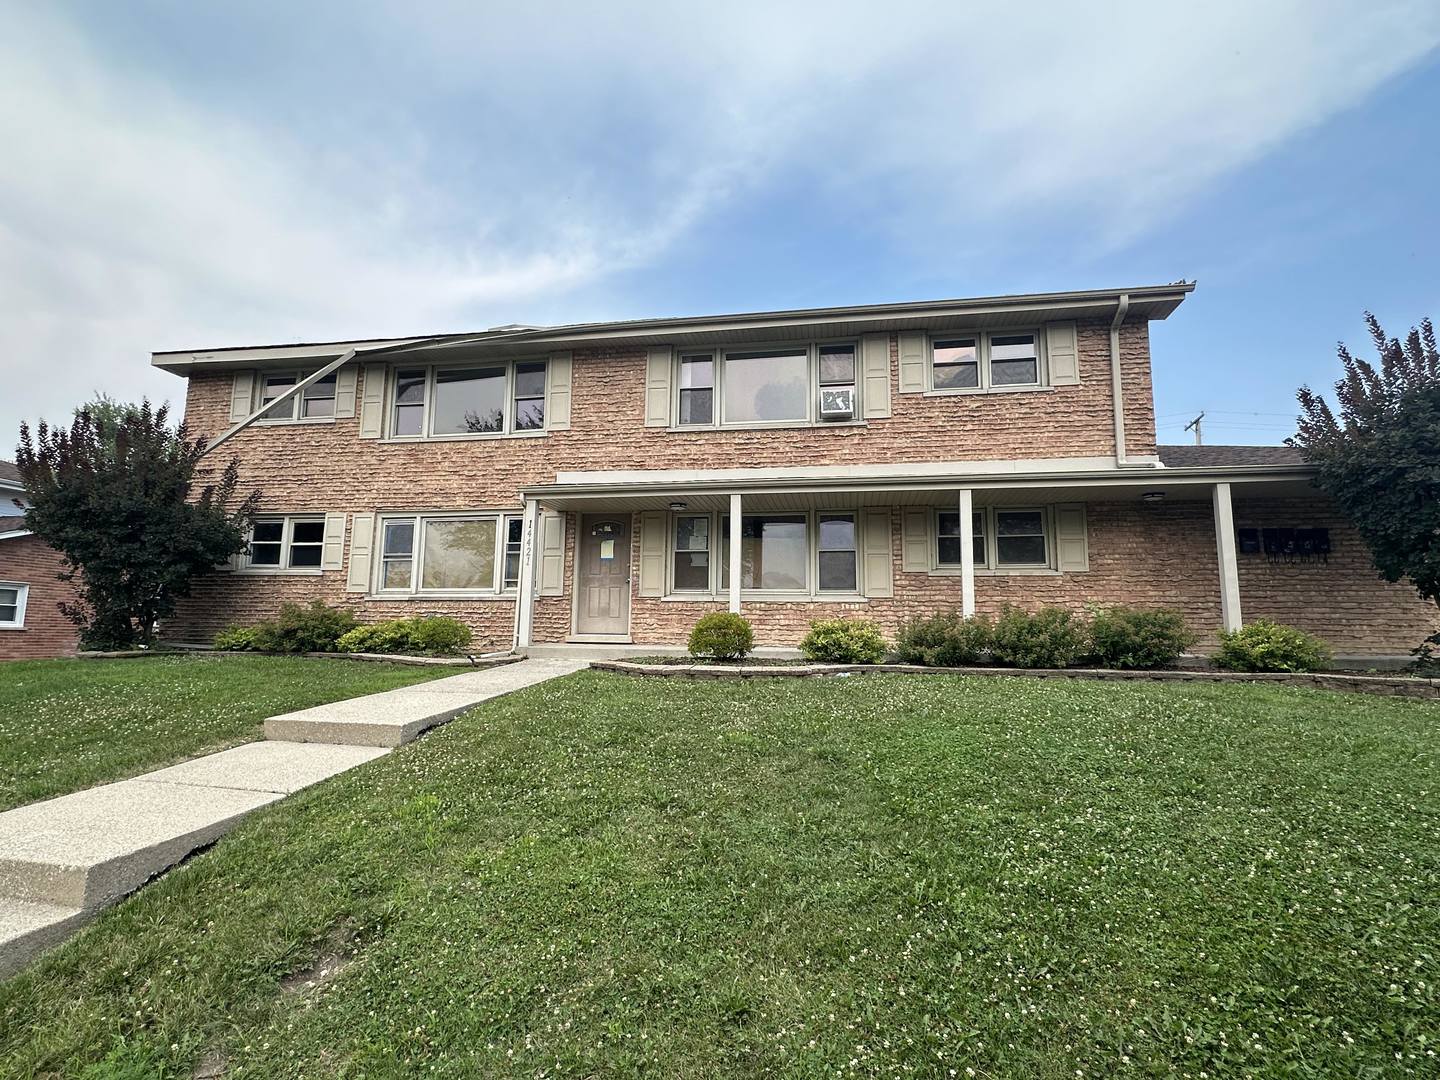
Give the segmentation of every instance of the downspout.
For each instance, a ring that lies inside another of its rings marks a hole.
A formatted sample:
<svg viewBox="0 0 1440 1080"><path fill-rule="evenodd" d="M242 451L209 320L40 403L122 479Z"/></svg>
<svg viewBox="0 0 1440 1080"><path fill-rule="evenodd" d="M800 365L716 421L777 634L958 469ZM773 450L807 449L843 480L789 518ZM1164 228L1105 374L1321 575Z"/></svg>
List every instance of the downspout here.
<svg viewBox="0 0 1440 1080"><path fill-rule="evenodd" d="M1123 385L1120 355L1120 329L1127 315L1130 304L1129 293L1122 293L1119 297L1115 314L1110 327L1110 361L1112 384L1113 423L1115 447L1115 464L1118 469L1151 469L1153 465L1147 462L1129 462L1127 458L1124 412Z"/></svg>

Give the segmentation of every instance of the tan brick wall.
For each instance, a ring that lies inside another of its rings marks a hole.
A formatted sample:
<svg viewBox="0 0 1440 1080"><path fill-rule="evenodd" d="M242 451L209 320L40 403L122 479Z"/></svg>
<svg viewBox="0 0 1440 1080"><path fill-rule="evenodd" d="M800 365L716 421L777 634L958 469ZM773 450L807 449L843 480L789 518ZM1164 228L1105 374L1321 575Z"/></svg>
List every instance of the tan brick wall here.
<svg viewBox="0 0 1440 1080"><path fill-rule="evenodd" d="M0 660L70 656L76 651L78 636L75 626L58 611L59 602L75 600L74 590L56 577L64 565L61 555L33 536L0 540L0 581L29 584L25 626L22 630L0 630Z"/></svg>

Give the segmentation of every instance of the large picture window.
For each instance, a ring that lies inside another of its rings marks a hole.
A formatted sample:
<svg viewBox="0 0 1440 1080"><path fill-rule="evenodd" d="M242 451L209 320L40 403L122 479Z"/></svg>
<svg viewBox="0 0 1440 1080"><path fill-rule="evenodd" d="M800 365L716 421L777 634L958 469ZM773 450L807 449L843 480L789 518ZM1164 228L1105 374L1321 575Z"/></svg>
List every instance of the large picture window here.
<svg viewBox="0 0 1440 1080"><path fill-rule="evenodd" d="M676 358L675 396L676 424L681 427L752 427L770 425L786 425L853 420L857 415L857 349L854 342L802 344L768 348L753 347L682 350Z"/></svg>
<svg viewBox="0 0 1440 1080"><path fill-rule="evenodd" d="M394 514L381 517L379 564L375 592L383 594L492 594L512 589L518 584L522 522L518 516Z"/></svg>
<svg viewBox="0 0 1440 1080"><path fill-rule="evenodd" d="M246 569L258 571L317 571L321 569L325 526L323 516L260 517L254 522L248 541L248 552L243 556L241 565Z"/></svg>
<svg viewBox="0 0 1440 1080"><path fill-rule="evenodd" d="M1042 385L1042 373L1038 332L1032 331L935 336L931 343L931 388L936 391L970 392Z"/></svg>
<svg viewBox="0 0 1440 1080"><path fill-rule="evenodd" d="M778 594L853 595L860 590L856 515L853 511L815 511L805 512L744 515L741 520L741 589L750 592L773 592ZM671 526L670 592L677 594L720 595L729 589L729 516L724 514L675 514Z"/></svg>
<svg viewBox="0 0 1440 1080"><path fill-rule="evenodd" d="M395 372L391 402L389 435L394 438L493 436L540 431L545 427L546 361L527 361L468 366L398 368Z"/></svg>
<svg viewBox="0 0 1440 1080"><path fill-rule="evenodd" d="M1037 569L1050 567L1052 550L1051 515L1045 508L1003 508L991 507L973 512L972 539L975 567L980 570ZM936 566L943 568L959 568L961 564L961 543L958 511L938 510L935 519L936 547Z"/></svg>

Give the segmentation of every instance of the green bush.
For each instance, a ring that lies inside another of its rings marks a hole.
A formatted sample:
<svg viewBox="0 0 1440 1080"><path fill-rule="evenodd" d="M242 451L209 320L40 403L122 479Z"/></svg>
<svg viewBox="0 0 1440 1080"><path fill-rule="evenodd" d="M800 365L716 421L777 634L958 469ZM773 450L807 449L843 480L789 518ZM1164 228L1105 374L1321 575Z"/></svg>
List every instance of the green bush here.
<svg viewBox="0 0 1440 1080"><path fill-rule="evenodd" d="M748 621L738 614L729 612L714 612L702 617L696 624L689 637L688 650L693 657L711 657L721 660L741 660L752 651L754 645L753 632Z"/></svg>
<svg viewBox="0 0 1440 1080"><path fill-rule="evenodd" d="M247 651L256 649L255 638L255 628L231 626L216 635L213 645L216 650L229 651Z"/></svg>
<svg viewBox="0 0 1440 1080"><path fill-rule="evenodd" d="M1001 665L1028 668L1061 668L1069 666L1084 655L1089 645L1089 636L1083 623L1068 611L1057 607L1046 607L1033 614L1007 605L994 625L989 651L994 660Z"/></svg>
<svg viewBox="0 0 1440 1080"><path fill-rule="evenodd" d="M901 662L941 667L953 667L978 664L982 661L990 645L993 627L988 617L978 616L966 620L956 611L911 620L902 625L897 636L896 651Z"/></svg>
<svg viewBox="0 0 1440 1080"><path fill-rule="evenodd" d="M355 627L338 640L337 646L340 651L354 653L393 653L435 655L452 655L461 651L470 643L472 635L468 626L456 619L444 615L392 620Z"/></svg>
<svg viewBox="0 0 1440 1080"><path fill-rule="evenodd" d="M1173 610L1146 610L1124 607L1116 607L1097 612L1090 625L1094 659L1100 666L1122 669L1152 669L1173 665L1182 653L1198 639L1186 626L1181 613Z"/></svg>
<svg viewBox="0 0 1440 1080"><path fill-rule="evenodd" d="M1249 672L1307 672L1323 666L1331 658L1331 650L1322 640L1295 628L1265 620L1258 620L1232 632L1221 631L1220 648L1213 658L1216 666L1227 670Z"/></svg>
<svg viewBox="0 0 1440 1080"><path fill-rule="evenodd" d="M887 649L886 641L874 623L857 617L813 621L809 631L799 646L802 655L813 661L855 664L877 664L883 660Z"/></svg>
<svg viewBox="0 0 1440 1080"><path fill-rule="evenodd" d="M252 629L253 648L261 651L287 653L320 652L334 651L339 639L356 625L356 619L348 609L332 608L317 600L305 607L292 603L284 603L275 619L263 621Z"/></svg>

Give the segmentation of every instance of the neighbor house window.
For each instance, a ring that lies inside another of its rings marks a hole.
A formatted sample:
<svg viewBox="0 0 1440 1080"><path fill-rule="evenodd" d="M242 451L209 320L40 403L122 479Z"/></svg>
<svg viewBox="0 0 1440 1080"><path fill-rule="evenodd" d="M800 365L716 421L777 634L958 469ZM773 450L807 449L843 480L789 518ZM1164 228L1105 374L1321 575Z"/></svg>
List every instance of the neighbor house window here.
<svg viewBox="0 0 1440 1080"><path fill-rule="evenodd" d="M395 373L389 434L395 438L504 435L518 432L543 430L545 419L546 362L510 362L462 367L399 368Z"/></svg>
<svg viewBox="0 0 1440 1080"><path fill-rule="evenodd" d="M335 416L336 373L332 372L311 384L287 400L266 410L261 419L267 421L293 421L297 419L327 419ZM292 388L305 377L301 372L262 372L259 382L260 405L264 407Z"/></svg>
<svg viewBox="0 0 1440 1080"><path fill-rule="evenodd" d="M974 512L972 519L972 541L975 568L994 570L1044 568L1050 566L1051 543L1049 533L1050 515L1042 508L1009 509L993 507ZM935 516L937 567L959 568L961 564L961 543L958 512L941 510Z"/></svg>
<svg viewBox="0 0 1440 1080"><path fill-rule="evenodd" d="M323 517L286 516L256 519L250 535L248 552L242 564L249 569L274 571L295 570L317 570L321 569L325 526Z"/></svg>
<svg viewBox="0 0 1440 1080"><path fill-rule="evenodd" d="M520 556L521 518L496 515L382 515L380 562L376 592L388 594L498 593L518 584Z"/></svg>
<svg viewBox="0 0 1440 1080"><path fill-rule="evenodd" d="M28 591L28 585L20 583L0 582L0 629L23 629Z"/></svg>
<svg viewBox="0 0 1440 1080"><path fill-rule="evenodd" d="M853 342L758 348L687 350L678 353L675 375L676 426L731 426L744 427L853 419L857 414L857 349Z"/></svg>
<svg viewBox="0 0 1440 1080"><path fill-rule="evenodd" d="M1041 367L1037 333L1027 331L946 336L938 336L932 340L931 387L938 391L952 390L961 391L1041 385Z"/></svg>

